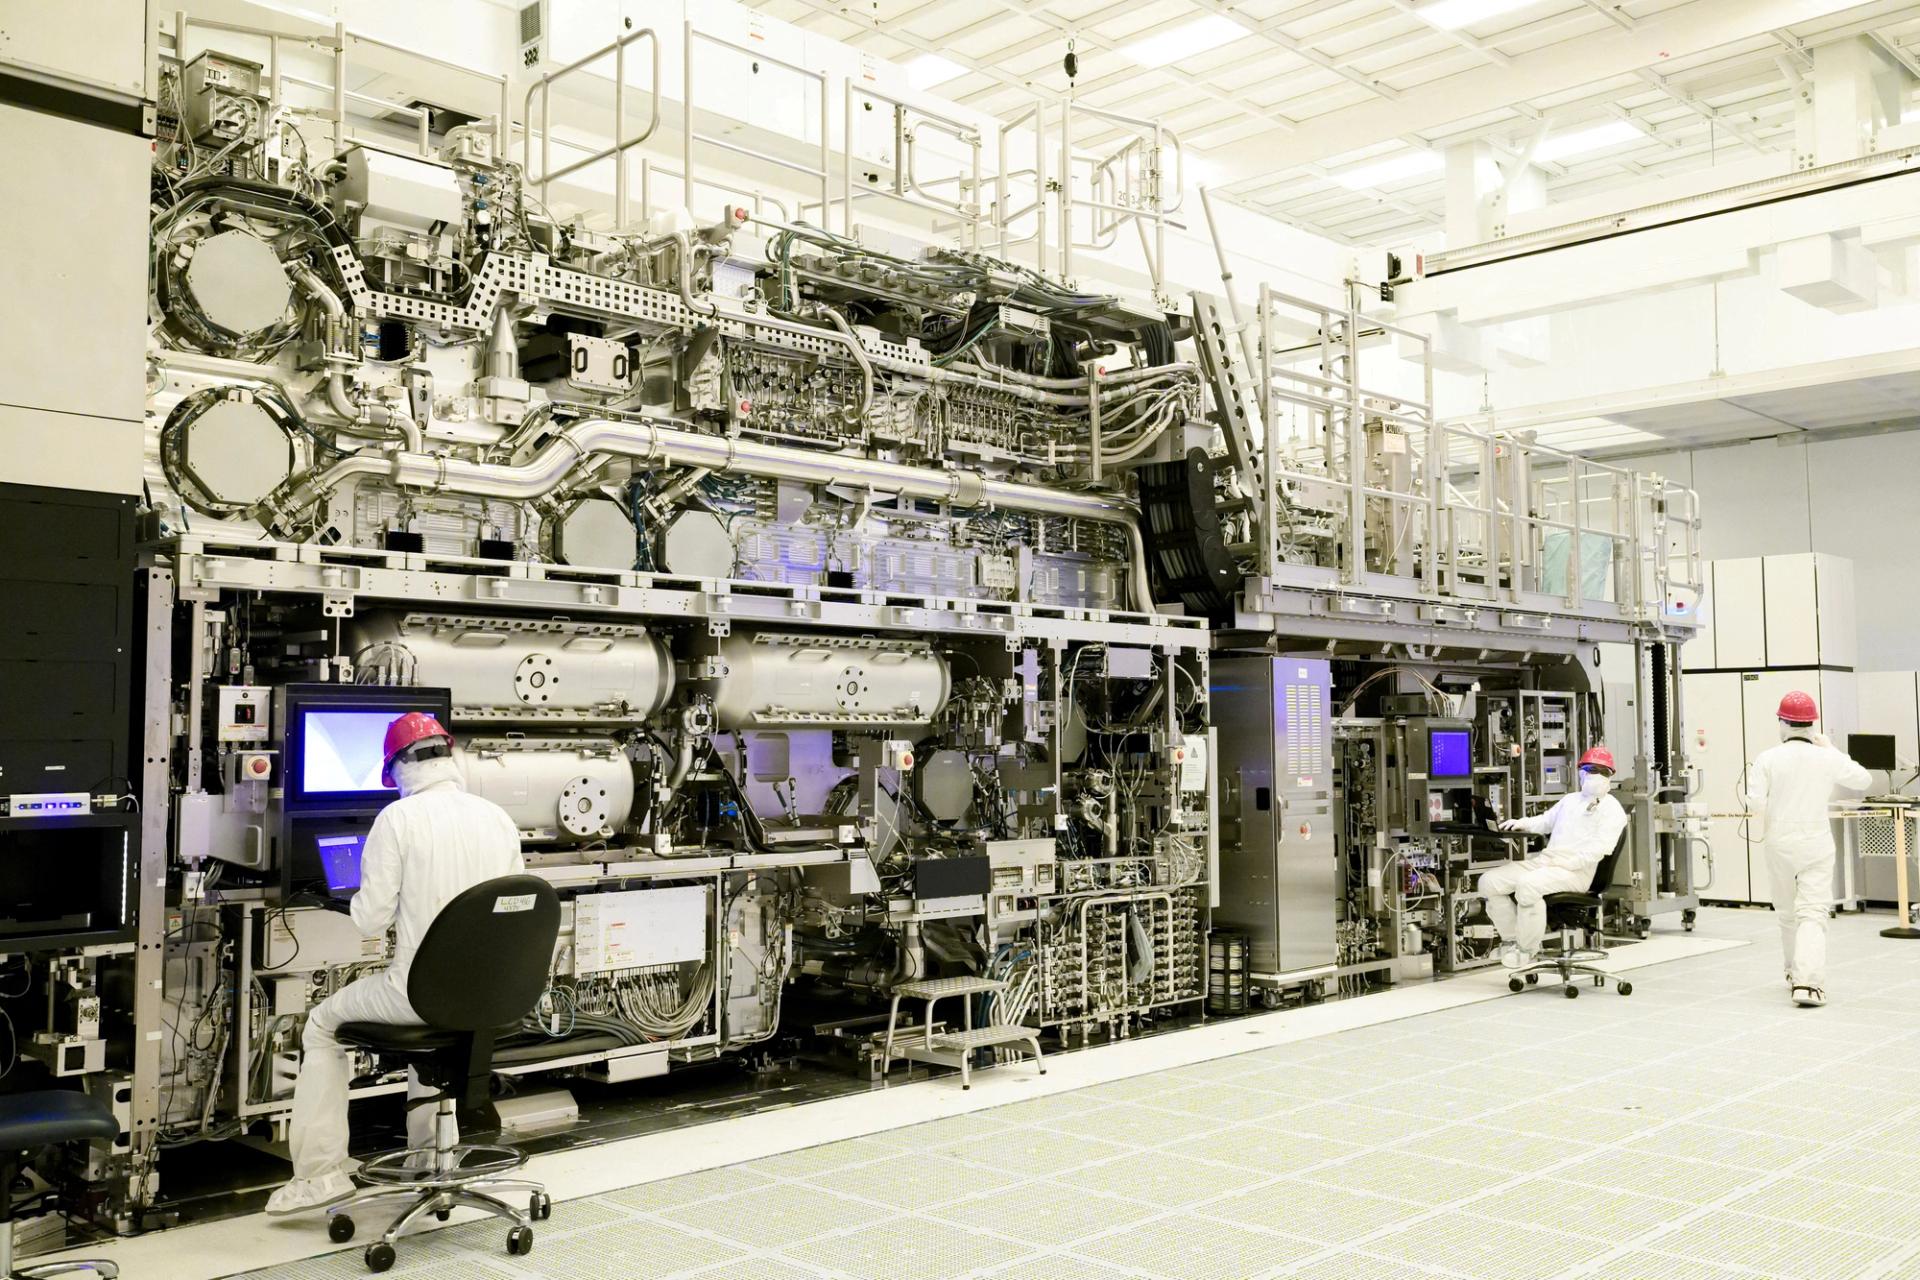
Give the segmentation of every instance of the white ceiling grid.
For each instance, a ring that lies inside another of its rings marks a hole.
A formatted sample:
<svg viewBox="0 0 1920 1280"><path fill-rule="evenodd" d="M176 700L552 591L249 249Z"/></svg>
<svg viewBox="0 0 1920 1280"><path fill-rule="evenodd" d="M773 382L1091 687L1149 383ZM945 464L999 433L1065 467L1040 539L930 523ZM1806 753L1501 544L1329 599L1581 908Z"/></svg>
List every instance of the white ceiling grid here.
<svg viewBox="0 0 1920 1280"><path fill-rule="evenodd" d="M1706 0L1535 0L1452 31L1418 16L1429 0L855 0L747 0L753 8L900 63L936 53L966 70L933 91L993 115L1012 115L1067 88L1061 64L1070 37L1081 62L1075 98L1102 109L1163 119L1203 161L1209 148L1313 129L1317 118L1358 105L1393 101L1409 91L1545 50L1579 52L1579 42L1624 31ZM1459 141L1481 138L1518 155L1538 137L1622 121L1634 126L1620 141L1545 164L1549 199L1577 199L1648 179L1698 170L1734 153L1788 153L1793 146L1795 101L1815 45L1862 33L1911 66L1920 68L1920 4L1878 3L1746 38L1643 70L1525 100L1426 132L1409 132L1356 152L1219 182L1217 194L1343 242L1387 246L1434 232L1444 219L1441 170L1419 156ZM1209 15L1231 18L1246 34L1163 67L1145 67L1119 51L1132 41L1162 39ZM1378 168L1376 185L1356 184L1353 174Z"/></svg>

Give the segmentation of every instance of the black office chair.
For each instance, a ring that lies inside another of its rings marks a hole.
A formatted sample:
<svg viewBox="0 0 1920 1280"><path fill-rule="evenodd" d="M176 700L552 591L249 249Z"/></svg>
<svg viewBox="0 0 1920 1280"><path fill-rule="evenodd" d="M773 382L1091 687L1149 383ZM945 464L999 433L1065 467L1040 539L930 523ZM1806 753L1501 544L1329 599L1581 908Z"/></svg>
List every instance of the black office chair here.
<svg viewBox="0 0 1920 1280"><path fill-rule="evenodd" d="M337 1032L338 1040L375 1052L381 1059L411 1066L437 1090L433 1148L386 1152L361 1163L355 1175L373 1186L329 1209L329 1238L344 1244L356 1231L350 1210L386 1197L407 1196L414 1200L364 1252L369 1270L386 1271L395 1261L394 1241L429 1213L444 1221L455 1207L472 1207L511 1221L506 1250L513 1255L529 1254L533 1242L532 1221L550 1217L551 1201L539 1183L505 1176L524 1166L528 1156L511 1146L460 1144L457 1116L488 1115L493 1047L495 1036L519 1025L547 987L560 918L558 898L550 884L534 876L501 877L468 889L448 903L434 919L413 960L407 979L408 1000L425 1024L344 1023ZM518 1209L498 1197L507 1191L527 1194L527 1209Z"/></svg>
<svg viewBox="0 0 1920 1280"><path fill-rule="evenodd" d="M25 1158L40 1149L82 1140L113 1141L120 1129L108 1104L82 1092L48 1090L0 1096L0 1278L26 1280L85 1272L111 1280L119 1274L115 1263L98 1260L75 1260L46 1263L14 1270L13 1262L14 1235L10 1192Z"/></svg>
<svg viewBox="0 0 1920 1280"><path fill-rule="evenodd" d="M1536 962L1515 971L1508 983L1510 990L1517 993L1538 982L1542 973L1557 974L1562 980L1562 989L1567 999L1578 997L1579 989L1575 976L1590 977L1596 987L1612 981L1621 996L1632 994L1632 982L1593 966L1595 962L1605 959L1604 932L1605 896L1627 844L1630 832L1624 829L1613 850L1597 865L1591 885L1585 893L1563 892L1546 895L1547 926L1554 936L1556 945L1544 951ZM1581 945L1575 946L1574 934L1580 934Z"/></svg>

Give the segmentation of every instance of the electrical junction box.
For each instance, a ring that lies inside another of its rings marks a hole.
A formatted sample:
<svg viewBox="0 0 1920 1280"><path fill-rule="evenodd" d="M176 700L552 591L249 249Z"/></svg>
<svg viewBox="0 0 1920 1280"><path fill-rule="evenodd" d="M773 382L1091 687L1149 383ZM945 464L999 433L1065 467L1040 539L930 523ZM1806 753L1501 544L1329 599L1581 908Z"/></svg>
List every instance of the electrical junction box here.
<svg viewBox="0 0 1920 1280"><path fill-rule="evenodd" d="M305 973L381 960L387 957L387 937L365 938L348 915L321 908L305 910L276 911L266 915L260 933L255 936L255 968L279 975Z"/></svg>
<svg viewBox="0 0 1920 1280"><path fill-rule="evenodd" d="M704 960L708 957L709 889L701 886L677 886L664 888L580 895L574 899L574 974L583 975Z"/></svg>
<svg viewBox="0 0 1920 1280"><path fill-rule="evenodd" d="M1146 648L1107 646L1104 652L1104 669L1101 674L1108 678L1147 679L1153 675L1153 651Z"/></svg>
<svg viewBox="0 0 1920 1280"><path fill-rule="evenodd" d="M217 741L221 743L267 742L270 728L269 711L271 690L265 687L232 685L217 687Z"/></svg>
<svg viewBox="0 0 1920 1280"><path fill-rule="evenodd" d="M1190 793L1203 792L1207 789L1208 767L1207 738L1202 734L1184 735L1180 743L1174 749L1174 762L1178 770L1179 790Z"/></svg>

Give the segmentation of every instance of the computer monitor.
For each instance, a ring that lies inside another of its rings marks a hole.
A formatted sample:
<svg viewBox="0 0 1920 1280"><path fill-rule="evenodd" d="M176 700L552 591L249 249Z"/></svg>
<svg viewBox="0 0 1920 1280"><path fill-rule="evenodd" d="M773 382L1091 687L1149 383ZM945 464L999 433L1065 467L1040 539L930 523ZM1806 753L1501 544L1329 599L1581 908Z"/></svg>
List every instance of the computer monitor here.
<svg viewBox="0 0 1920 1280"><path fill-rule="evenodd" d="M1892 771L1898 769L1895 735L1878 734L1850 733L1847 738L1847 754L1862 767L1872 770Z"/></svg>
<svg viewBox="0 0 1920 1280"><path fill-rule="evenodd" d="M316 836L315 843L327 889L334 896L349 896L358 890L361 882L363 853L366 836L361 833Z"/></svg>
<svg viewBox="0 0 1920 1280"><path fill-rule="evenodd" d="M1431 779L1466 778L1472 776L1471 740L1470 731L1434 728L1428 732L1428 774Z"/></svg>
<svg viewBox="0 0 1920 1280"><path fill-rule="evenodd" d="M284 687L279 721L285 746L285 800L289 810L363 811L378 807L398 792L382 783L385 732L393 720L410 711L428 712L445 725L449 717L449 694L446 689L304 684Z"/></svg>

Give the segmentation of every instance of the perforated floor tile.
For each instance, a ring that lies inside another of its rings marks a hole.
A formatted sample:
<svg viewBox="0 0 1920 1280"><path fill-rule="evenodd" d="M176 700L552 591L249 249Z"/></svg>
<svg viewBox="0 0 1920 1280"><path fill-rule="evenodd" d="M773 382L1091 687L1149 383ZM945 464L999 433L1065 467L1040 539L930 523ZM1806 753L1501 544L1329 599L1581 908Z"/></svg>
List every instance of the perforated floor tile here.
<svg viewBox="0 0 1920 1280"><path fill-rule="evenodd" d="M1412 1154L1430 1156L1516 1172L1534 1172L1593 1152L1594 1146L1570 1137L1550 1138L1536 1134L1511 1132L1487 1125L1469 1123L1451 1125L1414 1139L1400 1142L1395 1149Z"/></svg>
<svg viewBox="0 0 1920 1280"><path fill-rule="evenodd" d="M1316 1136L1290 1133L1260 1125L1233 1126L1170 1145L1165 1150L1171 1153L1211 1161L1265 1174L1290 1174L1349 1156L1364 1149L1357 1144Z"/></svg>
<svg viewBox="0 0 1920 1280"><path fill-rule="evenodd" d="M947 1224L918 1218L902 1218L843 1235L825 1237L781 1251L790 1259L862 1280L948 1280L1003 1265L1032 1252L1031 1247Z"/></svg>
<svg viewBox="0 0 1920 1280"><path fill-rule="evenodd" d="M1081 1113L1046 1123L1043 1127L1052 1131L1113 1141L1143 1147L1161 1146L1190 1137L1198 1130L1224 1127L1226 1120L1196 1119L1154 1107L1130 1103L1118 1103L1098 1111Z"/></svg>
<svg viewBox="0 0 1920 1280"><path fill-rule="evenodd" d="M735 1260L688 1274L688 1280L828 1280L831 1274L782 1259L762 1256L754 1256Z"/></svg>
<svg viewBox="0 0 1920 1280"><path fill-rule="evenodd" d="M1806 1139L1725 1129L1687 1122L1680 1122L1637 1136L1623 1146L1626 1151L1646 1151L1762 1171L1778 1170L1797 1160L1820 1151L1825 1143Z"/></svg>
<svg viewBox="0 0 1920 1280"><path fill-rule="evenodd" d="M1816 1158L1795 1171L1799 1174L1865 1188L1881 1188L1920 1194L1920 1162L1911 1151L1901 1152L1859 1146L1835 1151Z"/></svg>
<svg viewBox="0 0 1920 1280"><path fill-rule="evenodd" d="M991 1108L981 1114L1015 1125L1025 1125L1046 1119L1056 1119L1069 1115L1098 1109L1110 1104L1102 1100L1088 1096L1085 1091L1074 1091Z"/></svg>
<svg viewBox="0 0 1920 1280"><path fill-rule="evenodd" d="M1057 1247L1116 1229L1124 1230L1163 1211L1160 1207L1095 1193L1082 1188L1039 1182L1023 1184L947 1207L926 1211L925 1215L1038 1246Z"/></svg>
<svg viewBox="0 0 1920 1280"><path fill-rule="evenodd" d="M1770 1134L1818 1142L1847 1141L1872 1123L1864 1117L1852 1117L1790 1107L1776 1103L1764 1104L1742 1100L1727 1103L1699 1113L1690 1118L1693 1123L1756 1133Z"/></svg>
<svg viewBox="0 0 1920 1280"><path fill-rule="evenodd" d="M1753 1273L1721 1266L1698 1259L1685 1258L1645 1251L1636 1251L1602 1261L1594 1271L1582 1273L1581 1280L1739 1280L1752 1277Z"/></svg>
<svg viewBox="0 0 1920 1280"><path fill-rule="evenodd" d="M1162 1207L1185 1206L1244 1188L1257 1176L1240 1169L1195 1160L1158 1151L1135 1153L1076 1171L1072 1176L1072 1184Z"/></svg>
<svg viewBox="0 0 1920 1280"><path fill-rule="evenodd" d="M1600 1188L1551 1177L1540 1177L1474 1201L1471 1211L1475 1214L1511 1222L1541 1226L1621 1244L1629 1243L1640 1235L1695 1209L1687 1203L1641 1195L1618 1188Z"/></svg>
<svg viewBox="0 0 1920 1280"><path fill-rule="evenodd" d="M871 1136L870 1141L881 1142L908 1151L938 1150L961 1144L970 1144L1004 1135L1016 1127L1016 1120L1002 1116L994 1111L958 1115Z"/></svg>
<svg viewBox="0 0 1920 1280"><path fill-rule="evenodd" d="M1074 1252L1167 1280L1260 1280L1292 1262L1300 1261L1320 1251L1319 1245L1293 1238L1186 1215L1177 1215L1147 1222L1120 1236L1106 1237L1076 1248Z"/></svg>
<svg viewBox="0 0 1920 1280"><path fill-rule="evenodd" d="M1273 1115L1290 1108L1274 1094L1238 1087L1237 1082L1213 1082L1197 1088L1175 1092L1164 1099L1143 1099L1134 1105L1146 1106L1180 1115L1231 1123L1246 1121Z"/></svg>
<svg viewBox="0 0 1920 1280"><path fill-rule="evenodd" d="M1120 1270L1092 1260L1069 1255L1055 1254L1033 1256L981 1274L981 1280L1134 1280L1135 1273Z"/></svg>
<svg viewBox="0 0 1920 1280"><path fill-rule="evenodd" d="M1905 1258L1882 1276L1880 1280L1920 1280L1920 1249Z"/></svg>
<svg viewBox="0 0 1920 1280"><path fill-rule="evenodd" d="M1884 1190L1863 1196L1858 1189L1830 1181L1804 1177L1786 1177L1731 1201L1728 1210L1817 1225L1829 1225L1859 1233L1903 1241L1913 1240L1920 1231L1920 1196Z"/></svg>
<svg viewBox="0 0 1920 1280"><path fill-rule="evenodd" d="M691 1270L734 1259L748 1252L737 1246L674 1228L664 1223L635 1221L569 1236L550 1242L537 1236L534 1253L517 1262L526 1270L558 1280L631 1280L637 1260L658 1259L674 1271Z"/></svg>
<svg viewBox="0 0 1920 1280"><path fill-rule="evenodd" d="M897 1148L872 1139L862 1138L801 1149L759 1161L753 1166L757 1171L777 1176L798 1178L851 1167L892 1157L898 1154Z"/></svg>
<svg viewBox="0 0 1920 1280"><path fill-rule="evenodd" d="M1035 1177L1052 1175L1126 1154L1139 1148L1086 1136L1043 1129L1015 1130L987 1145L948 1148L943 1154L978 1167L1007 1171L1018 1176Z"/></svg>
<svg viewBox="0 0 1920 1280"><path fill-rule="evenodd" d="M1153 1073L1147 1075L1128 1077L1083 1089L1078 1092L1089 1098L1106 1102L1116 1102L1142 1100L1162 1100L1182 1092L1198 1088L1202 1082L1198 1081L1170 1080L1164 1073Z"/></svg>
<svg viewBox="0 0 1920 1280"><path fill-rule="evenodd" d="M780 1184L663 1211L655 1215L677 1226L696 1230L753 1248L781 1246L827 1232L864 1225L887 1215L887 1209L804 1184ZM949 1183L949 1195L960 1185Z"/></svg>
<svg viewBox="0 0 1920 1280"><path fill-rule="evenodd" d="M608 1193L603 1199L642 1211L662 1209L750 1189L769 1184L774 1180L751 1166L733 1165L656 1181ZM565 1205L555 1205L556 1216L564 1211Z"/></svg>
<svg viewBox="0 0 1920 1280"><path fill-rule="evenodd" d="M1621 1188L1696 1204L1709 1204L1760 1179L1753 1170L1670 1157L1646 1151L1603 1150L1592 1157L1555 1172L1556 1177L1602 1188Z"/></svg>
<svg viewBox="0 0 1920 1280"><path fill-rule="evenodd" d="M1490 1169L1407 1154L1397 1150L1384 1150L1366 1153L1341 1162L1305 1172L1299 1176L1316 1183L1429 1204L1438 1204L1471 1196L1518 1176L1514 1171Z"/></svg>
<svg viewBox="0 0 1920 1280"><path fill-rule="evenodd" d="M998 1160L988 1165L967 1164L940 1152L919 1156L904 1154L875 1163L818 1174L808 1180L808 1184L896 1208L916 1210L949 1203L979 1193L991 1191L1019 1182L1022 1175Z"/></svg>
<svg viewBox="0 0 1920 1280"><path fill-rule="evenodd" d="M1321 1185L1297 1179L1285 1179L1207 1204L1193 1211L1196 1215L1258 1227L1329 1244L1341 1244L1369 1234L1426 1211L1425 1206Z"/></svg>
<svg viewBox="0 0 1920 1280"><path fill-rule="evenodd" d="M1178 1068L1162 1073L1163 1078L1185 1084L1203 1084L1211 1082L1231 1082L1263 1070L1263 1064L1252 1054L1239 1054L1233 1056L1209 1060Z"/></svg>
<svg viewBox="0 0 1920 1280"><path fill-rule="evenodd" d="M1434 1084L1424 1080L1415 1080L1370 1089L1356 1094L1348 1100L1355 1104L1422 1117L1442 1115L1452 1118L1463 1118L1504 1105L1503 1100L1484 1089L1467 1089Z"/></svg>
<svg viewBox="0 0 1920 1280"><path fill-rule="evenodd" d="M1604 1242L1470 1214L1448 1213L1415 1222L1388 1235L1367 1241L1366 1251L1417 1265L1434 1261L1450 1270L1482 1280L1534 1280L1555 1275L1609 1251Z"/></svg>
<svg viewBox="0 0 1920 1280"><path fill-rule="evenodd" d="M1568 1100L1554 1099L1528 1101L1507 1109L1475 1116L1476 1123L1544 1136L1577 1135L1578 1140L1598 1144L1622 1141L1665 1122L1658 1117L1590 1108Z"/></svg>
<svg viewBox="0 0 1920 1280"><path fill-rule="evenodd" d="M1283 1113L1257 1122L1290 1132L1368 1143L1388 1143L1414 1134L1429 1126L1404 1113L1354 1106L1342 1102L1316 1104Z"/></svg>
<svg viewBox="0 0 1920 1280"><path fill-rule="evenodd" d="M1441 1274L1395 1260L1378 1258L1356 1253L1343 1253L1338 1256L1311 1263L1286 1273L1293 1280L1421 1280Z"/></svg>
<svg viewBox="0 0 1920 1280"><path fill-rule="evenodd" d="M1648 1243L1662 1252L1752 1268L1772 1276L1802 1277L1806 1280L1832 1280L1861 1274L1876 1262L1902 1252L1907 1245L1829 1228L1716 1210Z"/></svg>

